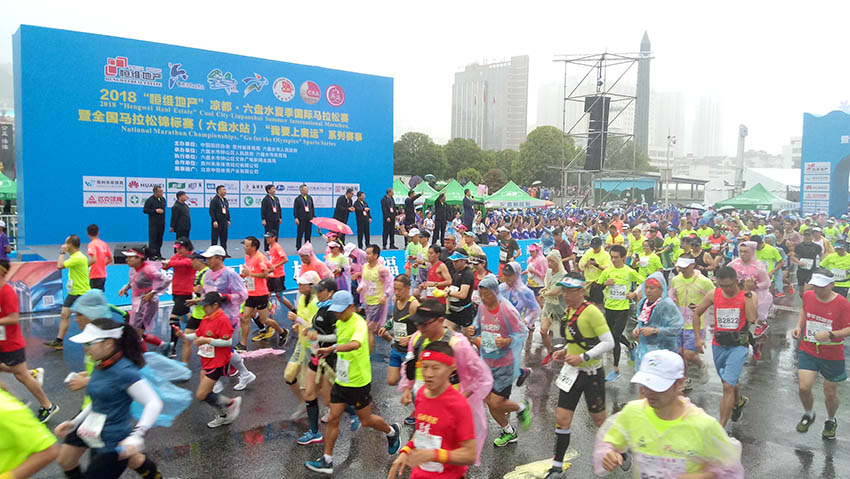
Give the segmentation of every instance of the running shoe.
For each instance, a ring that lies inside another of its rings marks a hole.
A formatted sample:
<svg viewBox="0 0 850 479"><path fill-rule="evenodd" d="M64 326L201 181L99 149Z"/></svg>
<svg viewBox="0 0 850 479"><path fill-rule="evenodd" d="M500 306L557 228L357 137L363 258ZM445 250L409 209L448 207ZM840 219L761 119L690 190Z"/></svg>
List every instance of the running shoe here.
<svg viewBox="0 0 850 479"><path fill-rule="evenodd" d="M706 384L709 380L708 368L704 361L700 366L699 371L699 382L702 384Z"/></svg>
<svg viewBox="0 0 850 479"><path fill-rule="evenodd" d="M517 442L518 438L516 431L512 433L508 433L503 430L500 435L500 436L495 439L493 443L495 447L504 447L509 444Z"/></svg>
<svg viewBox="0 0 850 479"><path fill-rule="evenodd" d="M59 338L55 338L51 340L43 343L44 345L45 346L51 349L58 351L63 350L63 341L58 339Z"/></svg>
<svg viewBox="0 0 850 479"><path fill-rule="evenodd" d="M411 416L409 416L404 419L404 424L410 426L416 425L415 424L415 417Z"/></svg>
<svg viewBox="0 0 850 479"><path fill-rule="evenodd" d="M400 426L397 424L392 424L391 427L394 430L395 434L387 437L388 443L388 454L393 455L397 453L400 447Z"/></svg>
<svg viewBox="0 0 850 479"><path fill-rule="evenodd" d="M759 322L756 326L753 333L754 337L758 338L762 336L765 332L768 329L769 325L766 321L759 321Z"/></svg>
<svg viewBox="0 0 850 479"><path fill-rule="evenodd" d="M299 445L306 445L323 442L323 438L322 434L318 431L314 432L308 430L308 431L298 438L296 442Z"/></svg>
<svg viewBox="0 0 850 479"><path fill-rule="evenodd" d="M523 403L525 407L522 411L517 414L522 428L527 431L530 427L532 420L532 414L530 404L526 399Z"/></svg>
<svg viewBox="0 0 850 479"><path fill-rule="evenodd" d="M50 408L40 408L37 415L39 422L44 423L46 422L54 415L59 411L59 406L53 403Z"/></svg>
<svg viewBox="0 0 850 479"><path fill-rule="evenodd" d="M247 350L247 346L240 344L242 343L238 343L234 346L234 350L238 352L246 352Z"/></svg>
<svg viewBox="0 0 850 479"><path fill-rule="evenodd" d="M225 416L217 415L213 420L207 423L207 427L210 428L216 428L227 424L227 417Z"/></svg>
<svg viewBox="0 0 850 479"><path fill-rule="evenodd" d="M329 421L329 419L330 409L328 408L324 410L324 414L321 416L320 421L323 423L328 423Z"/></svg>
<svg viewBox="0 0 850 479"><path fill-rule="evenodd" d="M622 462L620 466L620 467L623 471L627 471L631 468L632 464L632 458L630 453L629 452L625 452L621 454L622 458Z"/></svg>
<svg viewBox="0 0 850 479"><path fill-rule="evenodd" d="M168 358L172 359L176 358L176 352L177 346L176 342L169 342L168 345L167 349L165 349L165 353L164 353Z"/></svg>
<svg viewBox="0 0 850 479"><path fill-rule="evenodd" d="M34 379L40 384L38 385L43 385L44 377L44 368L37 368L32 370L31 369L31 374Z"/></svg>
<svg viewBox="0 0 850 479"><path fill-rule="evenodd" d="M362 424L358 416L356 414L352 416L351 415L350 424L350 430L353 431L358 431Z"/></svg>
<svg viewBox="0 0 850 479"><path fill-rule="evenodd" d="M220 379L215 382L212 392L216 394L220 394L224 389L224 385L221 379Z"/></svg>
<svg viewBox="0 0 850 479"><path fill-rule="evenodd" d="M693 389L691 377L687 377L682 389L683 392L687 392L692 390Z"/></svg>
<svg viewBox="0 0 850 479"><path fill-rule="evenodd" d="M329 475L333 474L333 466L332 462L327 462L324 458L324 456L322 456L314 461L309 461L305 462L305 466L312 471L320 473Z"/></svg>
<svg viewBox="0 0 850 479"><path fill-rule="evenodd" d="M748 397L742 395L740 400L733 408L731 414L731 418L733 422L739 421L742 416L743 409L747 404L749 400Z"/></svg>
<svg viewBox="0 0 850 479"><path fill-rule="evenodd" d="M274 330L267 327L258 330L255 335L251 339L255 342L262 341L266 340L270 338L274 335Z"/></svg>
<svg viewBox="0 0 850 479"><path fill-rule="evenodd" d="M836 437L837 424L837 420L827 420L824 424L824 429L821 437L825 440L834 440Z"/></svg>
<svg viewBox="0 0 850 479"><path fill-rule="evenodd" d="M516 382L517 387L521 387L529 376L533 372L531 368L522 368L520 372L520 376L518 378Z"/></svg>
<svg viewBox="0 0 850 479"><path fill-rule="evenodd" d="M753 345L753 360L757 361L760 360L762 353L762 344L759 342Z"/></svg>
<svg viewBox="0 0 850 479"><path fill-rule="evenodd" d="M307 415L306 408L302 406L297 409L290 415L289 419L292 421L297 421L307 417Z"/></svg>
<svg viewBox="0 0 850 479"><path fill-rule="evenodd" d="M228 371L227 373L229 377L233 377L238 375L238 369L232 365L228 364Z"/></svg>
<svg viewBox="0 0 850 479"><path fill-rule="evenodd" d="M815 421L816 415L814 412L811 417L807 414L804 414L796 427L797 432L802 433L806 433L809 429L810 425Z"/></svg>
<svg viewBox="0 0 850 479"><path fill-rule="evenodd" d="M606 383L607 382L612 382L618 378L620 373L616 370L612 369L605 378Z"/></svg>
<svg viewBox="0 0 850 479"><path fill-rule="evenodd" d="M790 295L794 295L795 291L795 289L793 285L792 284L789 288L789 293Z"/></svg>
<svg viewBox="0 0 850 479"><path fill-rule="evenodd" d="M629 359L628 361L629 365L633 367L635 363L636 353L636 345L632 344L630 348L628 349Z"/></svg>
<svg viewBox="0 0 850 479"><path fill-rule="evenodd" d="M284 329L278 336L278 346L279 348L283 348L285 344L288 337L288 330Z"/></svg>
<svg viewBox="0 0 850 479"><path fill-rule="evenodd" d="M247 375L243 375L239 377L239 382L232 388L237 391L241 391L245 389L248 385L256 380L256 375L249 371Z"/></svg>
<svg viewBox="0 0 850 479"><path fill-rule="evenodd" d="M230 424L236 420L239 415L241 407L242 397L237 397L233 398L231 404L227 408L227 412L225 418L225 424Z"/></svg>
<svg viewBox="0 0 850 479"><path fill-rule="evenodd" d="M559 479L563 478L563 470L560 468L555 467L551 467L547 473L544 479Z"/></svg>
<svg viewBox="0 0 850 479"><path fill-rule="evenodd" d="M545 366L548 364L552 361L552 354L547 354L543 359L541 362L542 367L543 366Z"/></svg>

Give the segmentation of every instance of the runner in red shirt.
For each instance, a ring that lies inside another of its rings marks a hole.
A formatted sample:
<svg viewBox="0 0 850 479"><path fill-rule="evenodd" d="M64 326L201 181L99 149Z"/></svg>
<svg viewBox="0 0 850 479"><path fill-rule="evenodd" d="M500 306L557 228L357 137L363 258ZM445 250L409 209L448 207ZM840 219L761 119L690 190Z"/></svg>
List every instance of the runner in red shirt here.
<svg viewBox="0 0 850 479"><path fill-rule="evenodd" d="M416 430L411 440L400 451L399 457L394 461L386 479L395 479L404 473L405 468L411 468L410 479L459 479L466 476L467 466L475 463L477 451L472 411L465 397L450 384L450 375L455 370L454 351L447 342L439 341L427 344L421 355L421 369L424 379L424 388L417 394L415 405Z"/></svg>
<svg viewBox="0 0 850 479"><path fill-rule="evenodd" d="M171 284L173 304L170 316L170 324L180 328L181 322L187 319L191 311L187 302L191 300L193 296L196 271L192 264L193 245L189 239L181 238L175 244L176 254L169 259L167 263L163 266L163 270L173 269L172 280ZM170 343L167 349L168 358L175 358L178 339L172 327L171 329Z"/></svg>
<svg viewBox="0 0 850 479"><path fill-rule="evenodd" d="M100 231L96 224L92 224L87 227L87 232L90 241L87 250L89 258L88 262L90 267L89 279L90 287L100 289L105 292L105 286L106 272L105 267L113 262L113 257L108 244L97 237Z"/></svg>
<svg viewBox="0 0 850 479"><path fill-rule="evenodd" d="M288 262L288 258L283 247L278 242L278 233L271 231L264 236L269 246L269 254L271 262L272 272L267 281L267 286L270 293L275 295L279 303L289 309L294 311L295 309L291 302L282 295L285 288L285 274L284 265Z"/></svg>
<svg viewBox="0 0 850 479"><path fill-rule="evenodd" d="M246 347L250 329L250 322L257 313L259 322L272 333L260 338L256 337L252 339L269 339L274 332L278 332L278 347L283 347L287 337L287 332L273 319L269 315L269 290L267 284L267 278L272 270L272 266L265 254L259 251L260 241L255 237L249 236L243 241L246 262L242 269L241 275L245 280L248 291L248 297L244 305L244 309L241 319L241 335L240 342Z"/></svg>
<svg viewBox="0 0 850 479"><path fill-rule="evenodd" d="M0 372L10 373L29 390L39 402L41 407L37 415L40 422L44 423L59 411L59 407L50 401L43 390L41 384L45 372L41 367L31 372L27 366L25 352L26 344L19 326L19 307L18 298L13 287L6 282L10 264L7 260L0 259Z"/></svg>
<svg viewBox="0 0 850 479"><path fill-rule="evenodd" d="M800 340L798 360L799 393L805 412L796 429L805 434L814 420L812 387L819 372L824 378L824 392L827 414L822 435L822 439L835 440L837 425L835 415L839 406L839 399L837 393L837 383L847 380L844 349L844 338L850 335L850 301L833 291L834 279L831 272L817 268L808 284L813 285L813 290L805 291L802 296L803 306L799 315L797 326L792 332L793 337Z"/></svg>
<svg viewBox="0 0 850 479"><path fill-rule="evenodd" d="M213 388L219 378L227 375L232 354L232 342L233 326L220 306L228 300L216 292L208 292L199 304L204 308L205 315L197 329L194 333L185 334L177 328L172 326L179 338L192 341L197 346L203 371L196 393L197 399L207 403L217 410L217 416L206 425L210 428L214 428L231 423L238 417L242 400L240 397L232 398L213 392Z"/></svg>

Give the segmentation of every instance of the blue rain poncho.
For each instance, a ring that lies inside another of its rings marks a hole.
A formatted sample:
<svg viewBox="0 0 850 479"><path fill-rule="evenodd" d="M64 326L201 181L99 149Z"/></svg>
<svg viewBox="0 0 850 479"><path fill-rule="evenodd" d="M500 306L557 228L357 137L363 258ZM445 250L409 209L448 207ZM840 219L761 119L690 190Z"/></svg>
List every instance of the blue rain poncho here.
<svg viewBox="0 0 850 479"><path fill-rule="evenodd" d="M650 351L662 349L678 352L679 338L683 328L684 320L682 315L675 303L668 297L667 288L667 282L660 271L650 274L642 286L643 296L638 305L637 313L638 321L636 328L658 328L661 332L648 336L638 336L638 344L635 350L635 370L638 370L643 356ZM661 297L653 304L647 304L647 299L645 294L646 282L654 278L662 287Z"/></svg>

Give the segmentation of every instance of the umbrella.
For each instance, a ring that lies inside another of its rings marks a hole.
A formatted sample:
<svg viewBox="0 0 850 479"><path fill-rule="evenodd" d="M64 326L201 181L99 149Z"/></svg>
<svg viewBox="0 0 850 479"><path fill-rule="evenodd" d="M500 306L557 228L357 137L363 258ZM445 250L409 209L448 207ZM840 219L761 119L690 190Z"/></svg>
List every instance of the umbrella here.
<svg viewBox="0 0 850 479"><path fill-rule="evenodd" d="M538 180L537 180L532 183L532 186L534 186L538 185L542 183L542 181Z"/></svg>
<svg viewBox="0 0 850 479"><path fill-rule="evenodd" d="M727 206L723 206L718 209L717 208L717 212L722 212L734 210L736 209L735 207L730 205L725 205Z"/></svg>
<svg viewBox="0 0 850 479"><path fill-rule="evenodd" d="M322 229L325 229L333 232L345 234L353 234L352 229L348 225L337 220L333 218L323 217L314 217L311 221L311 223Z"/></svg>
<svg viewBox="0 0 850 479"><path fill-rule="evenodd" d="M432 174L426 174L424 177L425 181L431 182L436 180L436 177Z"/></svg>
<svg viewBox="0 0 850 479"><path fill-rule="evenodd" d="M689 209L693 209L703 211L707 209L702 205L698 203L692 203L686 207Z"/></svg>

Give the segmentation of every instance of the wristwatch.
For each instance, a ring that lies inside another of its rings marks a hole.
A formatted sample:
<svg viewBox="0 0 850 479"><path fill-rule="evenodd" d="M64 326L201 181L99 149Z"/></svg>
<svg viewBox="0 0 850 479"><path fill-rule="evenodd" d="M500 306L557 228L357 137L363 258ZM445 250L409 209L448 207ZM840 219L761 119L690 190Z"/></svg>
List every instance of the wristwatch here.
<svg viewBox="0 0 850 479"><path fill-rule="evenodd" d="M581 358L585 361L589 361L591 358L586 352L581 354Z"/></svg>

